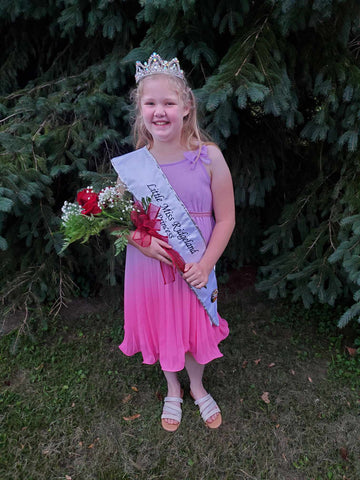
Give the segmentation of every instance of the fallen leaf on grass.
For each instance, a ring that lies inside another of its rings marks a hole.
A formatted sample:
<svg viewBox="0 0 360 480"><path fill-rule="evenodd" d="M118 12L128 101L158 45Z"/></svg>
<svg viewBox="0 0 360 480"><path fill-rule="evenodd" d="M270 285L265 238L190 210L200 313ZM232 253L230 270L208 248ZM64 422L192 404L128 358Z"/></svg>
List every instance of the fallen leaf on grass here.
<svg viewBox="0 0 360 480"><path fill-rule="evenodd" d="M347 346L345 347L348 352L350 356L355 356L357 354L357 350L356 348L352 348Z"/></svg>
<svg viewBox="0 0 360 480"><path fill-rule="evenodd" d="M308 377L308 381L311 383L313 383L313 381L311 377Z"/></svg>
<svg viewBox="0 0 360 480"><path fill-rule="evenodd" d="M134 414L136 415L133 415L129 417L124 417L122 418L126 421L131 421L136 419L140 417L142 415L138 414Z"/></svg>
<svg viewBox="0 0 360 480"><path fill-rule="evenodd" d="M242 365L242 367L244 370L247 366L248 365L248 361L246 360L245 360Z"/></svg>
<svg viewBox="0 0 360 480"><path fill-rule="evenodd" d="M133 386L131 387L133 391L138 392L138 388L135 386Z"/></svg>
<svg viewBox="0 0 360 480"><path fill-rule="evenodd" d="M90 449L94 448L96 442L97 443L99 440L99 438L97 438L93 441L95 442L91 444L87 447Z"/></svg>
<svg viewBox="0 0 360 480"><path fill-rule="evenodd" d="M127 394L127 396L123 398L122 403L125 404L129 402L132 396L130 393L128 396Z"/></svg>
<svg viewBox="0 0 360 480"><path fill-rule="evenodd" d="M269 404L270 402L269 396L269 392L264 392L261 397L261 398L265 403Z"/></svg>
<svg viewBox="0 0 360 480"><path fill-rule="evenodd" d="M72 480L72 477L67 475L65 475L65 479L68 480Z"/></svg>
<svg viewBox="0 0 360 480"><path fill-rule="evenodd" d="M261 358L260 358L256 360L254 360L255 365L257 365L261 362Z"/></svg>
<svg viewBox="0 0 360 480"><path fill-rule="evenodd" d="M347 461L349 460L348 457L348 452L346 448L342 447L341 447L339 451L340 451L340 454L343 459Z"/></svg>
<svg viewBox="0 0 360 480"><path fill-rule="evenodd" d="M273 363L270 363L268 366L268 368L271 368L275 366L277 364Z"/></svg>
<svg viewBox="0 0 360 480"><path fill-rule="evenodd" d="M295 370L291 369L290 372L294 377L296 373L295 374Z"/></svg>

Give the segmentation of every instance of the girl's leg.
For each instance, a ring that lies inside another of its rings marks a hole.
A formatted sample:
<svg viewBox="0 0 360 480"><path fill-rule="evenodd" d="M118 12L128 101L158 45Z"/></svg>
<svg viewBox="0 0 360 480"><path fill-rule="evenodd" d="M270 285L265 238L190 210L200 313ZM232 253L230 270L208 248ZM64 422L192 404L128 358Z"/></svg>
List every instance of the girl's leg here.
<svg viewBox="0 0 360 480"><path fill-rule="evenodd" d="M203 375L205 366L198 363L190 353L186 353L185 358L185 367L187 371L189 377L190 383L190 388L193 398L197 400L204 397L207 393L203 385ZM208 419L209 423L213 422L220 414L216 413Z"/></svg>
<svg viewBox="0 0 360 480"><path fill-rule="evenodd" d="M187 371L189 377L190 383L190 389L195 399L201 398L207 394L202 382L203 375L205 366L198 363L190 353L185 353L185 367Z"/></svg>
<svg viewBox="0 0 360 480"><path fill-rule="evenodd" d="M167 381L168 390L167 395L167 396L172 397L181 397L181 387L176 372L172 372L164 371L163 372ZM172 419L164 419L167 423L171 424L175 424L179 422ZM180 402L176 404L180 406Z"/></svg>

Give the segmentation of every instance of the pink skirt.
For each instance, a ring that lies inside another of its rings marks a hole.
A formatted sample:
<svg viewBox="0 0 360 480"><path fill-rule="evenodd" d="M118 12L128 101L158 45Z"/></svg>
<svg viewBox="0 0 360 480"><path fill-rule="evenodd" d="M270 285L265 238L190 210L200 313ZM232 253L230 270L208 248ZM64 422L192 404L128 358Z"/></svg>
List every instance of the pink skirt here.
<svg viewBox="0 0 360 480"><path fill-rule="evenodd" d="M128 245L127 250L125 278L124 325L125 337L119 348L125 354L129 356L141 352L144 364L155 364L158 360L163 371L180 372L185 366L185 353L191 353L196 361L200 364L204 364L222 356L218 346L219 342L227 337L229 333L227 322L219 316L219 327L211 324L209 317L197 298L178 272L176 272L174 282L164 284L159 261L145 256L133 246Z"/></svg>

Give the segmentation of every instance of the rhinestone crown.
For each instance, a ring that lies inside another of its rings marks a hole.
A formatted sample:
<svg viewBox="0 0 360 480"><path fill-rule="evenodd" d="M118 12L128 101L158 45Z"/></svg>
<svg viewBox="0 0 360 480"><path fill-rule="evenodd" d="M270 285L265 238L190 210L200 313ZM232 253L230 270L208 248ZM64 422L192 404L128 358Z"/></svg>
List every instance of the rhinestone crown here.
<svg viewBox="0 0 360 480"><path fill-rule="evenodd" d="M142 78L150 75L157 74L166 74L175 76L184 79L184 72L180 69L180 65L178 60L176 57L169 61L162 59L159 54L154 52L149 58L148 61L143 64L139 61L136 62L136 70L135 79L137 84Z"/></svg>

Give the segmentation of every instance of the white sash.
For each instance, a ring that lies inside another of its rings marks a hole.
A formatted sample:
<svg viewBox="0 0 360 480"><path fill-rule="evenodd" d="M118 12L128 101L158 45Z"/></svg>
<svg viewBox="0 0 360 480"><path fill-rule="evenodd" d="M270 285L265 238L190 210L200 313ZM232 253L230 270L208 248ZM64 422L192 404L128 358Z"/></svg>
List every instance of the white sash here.
<svg viewBox="0 0 360 480"><path fill-rule="evenodd" d="M158 217L161 223L161 234L167 236L170 245L182 256L186 263L197 262L201 259L206 249L206 244L199 229L156 161L147 147L139 149L111 160L113 166L122 181L138 201L150 197L153 204L160 207ZM212 323L218 327L219 323L217 312L217 283L214 268L210 274L206 287L198 289L189 285L207 312Z"/></svg>

